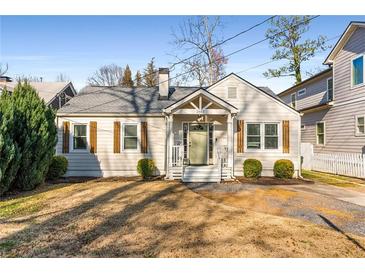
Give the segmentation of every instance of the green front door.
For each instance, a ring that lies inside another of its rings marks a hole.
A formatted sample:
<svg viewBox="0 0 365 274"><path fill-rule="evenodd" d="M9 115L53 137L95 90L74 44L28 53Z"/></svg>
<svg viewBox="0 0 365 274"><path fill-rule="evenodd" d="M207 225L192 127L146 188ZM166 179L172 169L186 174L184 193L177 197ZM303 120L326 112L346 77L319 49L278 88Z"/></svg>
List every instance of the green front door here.
<svg viewBox="0 0 365 274"><path fill-rule="evenodd" d="M190 164L193 165L204 165L208 164L207 157L207 151L208 129L207 124L191 124L189 130L189 137L190 141L189 154Z"/></svg>

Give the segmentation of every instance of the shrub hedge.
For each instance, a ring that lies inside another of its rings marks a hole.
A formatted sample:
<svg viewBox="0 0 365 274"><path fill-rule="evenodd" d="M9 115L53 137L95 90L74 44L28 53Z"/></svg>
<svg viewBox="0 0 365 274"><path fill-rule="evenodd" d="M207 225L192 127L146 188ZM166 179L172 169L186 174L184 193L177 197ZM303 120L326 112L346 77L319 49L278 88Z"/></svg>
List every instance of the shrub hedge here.
<svg viewBox="0 0 365 274"><path fill-rule="evenodd" d="M289 179L293 177L294 173L294 165L292 161L285 159L279 159L281 160L277 160L274 165L274 176L278 178L280 178Z"/></svg>
<svg viewBox="0 0 365 274"><path fill-rule="evenodd" d="M137 172L145 179L151 177L154 173L156 167L154 161L151 159L145 158L138 160L137 168Z"/></svg>
<svg viewBox="0 0 365 274"><path fill-rule="evenodd" d="M248 178L257 178L261 175L262 169L262 165L260 161L256 159L246 159L243 164L244 176Z"/></svg>
<svg viewBox="0 0 365 274"><path fill-rule="evenodd" d="M49 167L47 175L47 179L52 180L57 179L64 175L66 173L68 166L68 160L63 156L54 156Z"/></svg>

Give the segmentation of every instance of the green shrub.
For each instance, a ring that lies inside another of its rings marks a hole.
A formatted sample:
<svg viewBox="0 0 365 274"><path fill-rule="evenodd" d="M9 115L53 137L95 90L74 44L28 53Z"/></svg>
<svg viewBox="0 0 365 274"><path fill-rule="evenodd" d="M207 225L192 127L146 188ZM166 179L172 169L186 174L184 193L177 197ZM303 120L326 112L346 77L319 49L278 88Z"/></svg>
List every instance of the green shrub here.
<svg viewBox="0 0 365 274"><path fill-rule="evenodd" d="M66 173L68 166L68 160L63 156L54 156L49 167L47 175L47 179L53 180L51 179L57 179L64 175Z"/></svg>
<svg viewBox="0 0 365 274"><path fill-rule="evenodd" d="M147 178L151 177L154 173L156 167L154 161L151 159L144 158L139 160L137 166L137 171L144 179Z"/></svg>
<svg viewBox="0 0 365 274"><path fill-rule="evenodd" d="M262 169L262 165L260 161L255 159L246 159L243 164L244 174L245 177L250 178L257 178L261 175Z"/></svg>
<svg viewBox="0 0 365 274"><path fill-rule="evenodd" d="M285 159L279 159L281 160L277 160L274 165L274 176L278 178L282 178L289 179L293 177L294 173L294 165L292 161Z"/></svg>

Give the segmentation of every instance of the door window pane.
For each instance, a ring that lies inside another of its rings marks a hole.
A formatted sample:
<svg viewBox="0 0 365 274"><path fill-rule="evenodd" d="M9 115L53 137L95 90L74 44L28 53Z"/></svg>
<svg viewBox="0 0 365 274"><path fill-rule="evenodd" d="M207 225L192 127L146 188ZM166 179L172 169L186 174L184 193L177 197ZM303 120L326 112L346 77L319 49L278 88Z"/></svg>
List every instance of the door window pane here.
<svg viewBox="0 0 365 274"><path fill-rule="evenodd" d="M363 56L362 56L353 60L352 63L353 67L352 68L352 81L353 85L355 85L362 84L363 82L364 71L363 70Z"/></svg>

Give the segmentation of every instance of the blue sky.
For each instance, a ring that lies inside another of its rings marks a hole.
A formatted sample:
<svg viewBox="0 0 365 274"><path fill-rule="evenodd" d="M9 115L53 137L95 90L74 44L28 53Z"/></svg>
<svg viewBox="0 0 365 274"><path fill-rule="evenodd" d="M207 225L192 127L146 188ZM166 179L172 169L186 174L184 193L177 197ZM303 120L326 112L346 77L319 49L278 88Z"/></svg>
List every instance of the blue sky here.
<svg viewBox="0 0 365 274"><path fill-rule="evenodd" d="M129 64L134 73L138 69L142 70L151 58L155 57L156 65L160 67L166 67L174 61L170 54L174 49L171 43L172 38L171 34L186 17L180 16L0 16L0 63L8 63L9 67L8 75L13 77L20 75L42 76L45 81L53 81L60 72L69 76L78 90L86 84L87 79L101 65L113 63L123 66ZM273 51L267 41L230 57L225 72L239 72L269 61ZM351 20L365 21L365 16L322 16L312 21L310 30L305 37L314 37L320 34L332 38L341 34ZM244 78L257 85L271 87L275 92L279 92L293 84L294 78L267 79L261 74L268 68L276 68L280 63L272 63L267 65L252 69L240 74ZM227 38L263 20L269 16L223 16L222 21L224 25L223 35ZM232 52L264 38L265 31L268 25L266 24L255 29L226 43L223 47L225 54ZM309 71L325 67L321 65L329 51L319 54L309 62L305 63L303 69ZM332 39L328 44L334 44L338 39Z"/></svg>

